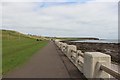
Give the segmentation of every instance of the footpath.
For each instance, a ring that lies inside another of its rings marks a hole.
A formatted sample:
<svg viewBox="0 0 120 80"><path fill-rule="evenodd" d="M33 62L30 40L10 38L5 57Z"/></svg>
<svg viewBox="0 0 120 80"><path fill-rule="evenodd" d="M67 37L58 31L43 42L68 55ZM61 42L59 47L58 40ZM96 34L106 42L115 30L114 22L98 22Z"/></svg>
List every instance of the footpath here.
<svg viewBox="0 0 120 80"><path fill-rule="evenodd" d="M81 72L79 72L79 71L70 61L59 49L54 43L55 42L50 41L47 46L46 46L39 51L30 58L31 59L27 61L26 64L25 64L22 66L18 68L17 68L14 70L3 76L3 78L81 78L81 80L84 78L85 78Z"/></svg>

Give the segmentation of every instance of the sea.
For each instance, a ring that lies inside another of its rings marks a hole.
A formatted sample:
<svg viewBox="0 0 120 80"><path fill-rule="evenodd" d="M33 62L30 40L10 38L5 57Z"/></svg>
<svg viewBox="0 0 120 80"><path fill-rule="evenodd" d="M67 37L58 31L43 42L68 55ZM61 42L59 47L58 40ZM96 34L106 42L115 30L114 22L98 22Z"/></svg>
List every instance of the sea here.
<svg viewBox="0 0 120 80"><path fill-rule="evenodd" d="M120 40L116 39L101 39L99 40L83 40L71 41L72 42L84 42L97 43L120 43Z"/></svg>

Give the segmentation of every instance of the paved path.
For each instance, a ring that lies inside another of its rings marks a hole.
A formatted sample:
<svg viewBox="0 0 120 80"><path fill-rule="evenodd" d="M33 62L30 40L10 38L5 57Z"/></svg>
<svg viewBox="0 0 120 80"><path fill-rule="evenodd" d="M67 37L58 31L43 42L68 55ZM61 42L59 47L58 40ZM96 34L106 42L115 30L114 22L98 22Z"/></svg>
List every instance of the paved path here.
<svg viewBox="0 0 120 80"><path fill-rule="evenodd" d="M6 78L84 78L84 77L78 70L69 60L56 46L53 42L49 42L48 45L39 51L34 55L33 56L27 63L20 67L7 74L2 77Z"/></svg>

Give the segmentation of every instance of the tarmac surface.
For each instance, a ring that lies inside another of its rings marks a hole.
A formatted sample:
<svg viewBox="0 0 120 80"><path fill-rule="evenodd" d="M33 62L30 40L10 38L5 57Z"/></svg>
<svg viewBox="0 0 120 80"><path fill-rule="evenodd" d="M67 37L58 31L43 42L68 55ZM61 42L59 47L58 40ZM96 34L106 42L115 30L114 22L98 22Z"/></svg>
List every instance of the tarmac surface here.
<svg viewBox="0 0 120 80"><path fill-rule="evenodd" d="M55 42L50 41L47 46L46 46L39 51L30 58L30 60L29 60L22 66L15 69L2 77L5 78L76 78L87 79L84 76L73 64L59 49L54 43Z"/></svg>

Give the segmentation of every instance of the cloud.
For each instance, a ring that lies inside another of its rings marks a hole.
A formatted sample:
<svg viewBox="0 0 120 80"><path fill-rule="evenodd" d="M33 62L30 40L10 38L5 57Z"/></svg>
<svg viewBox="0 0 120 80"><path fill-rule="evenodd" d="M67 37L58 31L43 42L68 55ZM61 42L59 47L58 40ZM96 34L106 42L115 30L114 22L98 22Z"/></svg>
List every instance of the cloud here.
<svg viewBox="0 0 120 80"><path fill-rule="evenodd" d="M67 0L2 0L2 2L70 2ZM71 1L73 2L74 0ZM75 0L75 1L76 1L77 0Z"/></svg>
<svg viewBox="0 0 120 80"><path fill-rule="evenodd" d="M56 2L58 3L52 2L39 2L41 3L35 2L3 2L2 5L3 9L2 7L3 16L2 14L3 26L3 28L8 29L12 29L20 31L25 33L29 33L41 35L58 36L75 36L73 37L80 36L93 36L103 38L117 38L118 34L118 23L117 17L118 19L117 8L117 3L111 2L96 2L99 0L92 2L94 1L91 2L87 0L86 3L70 3Z"/></svg>
<svg viewBox="0 0 120 80"><path fill-rule="evenodd" d="M0 3L0 29L2 25L2 3Z"/></svg>
<svg viewBox="0 0 120 80"><path fill-rule="evenodd" d="M83 3L87 1L100 2L119 2L119 0L1 0L1 2L82 2Z"/></svg>
<svg viewBox="0 0 120 80"><path fill-rule="evenodd" d="M119 2L119 0L93 0L96 2Z"/></svg>

